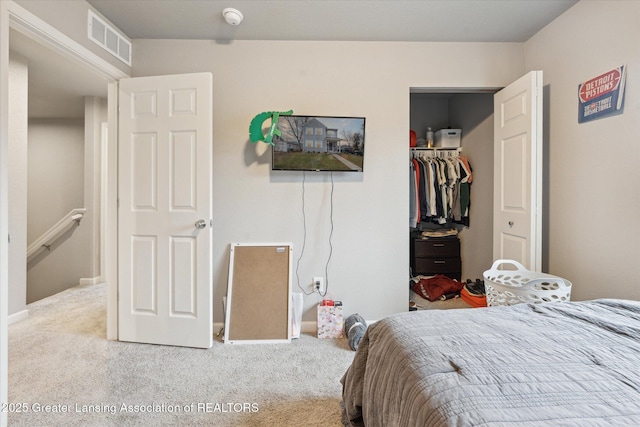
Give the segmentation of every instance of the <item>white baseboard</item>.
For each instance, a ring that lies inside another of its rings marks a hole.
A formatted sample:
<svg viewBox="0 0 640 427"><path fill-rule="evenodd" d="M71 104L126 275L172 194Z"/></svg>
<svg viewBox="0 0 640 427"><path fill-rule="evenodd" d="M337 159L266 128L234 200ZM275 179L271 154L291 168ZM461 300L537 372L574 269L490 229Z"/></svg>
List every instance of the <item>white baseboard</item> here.
<svg viewBox="0 0 640 427"><path fill-rule="evenodd" d="M79 281L79 285L94 285L102 282L102 278L99 276L97 276L93 278L81 278Z"/></svg>
<svg viewBox="0 0 640 427"><path fill-rule="evenodd" d="M303 321L301 327L301 332L317 334L317 321ZM367 326L377 322L377 320L365 320Z"/></svg>
<svg viewBox="0 0 640 427"><path fill-rule="evenodd" d="M308 333L313 333L313 334L317 333L317 321L302 321L301 328L301 332ZM217 335L224 326L224 322L214 322L213 327L214 335Z"/></svg>
<svg viewBox="0 0 640 427"><path fill-rule="evenodd" d="M312 333L316 334L317 332L317 321L302 321L301 328L301 332L308 333Z"/></svg>
<svg viewBox="0 0 640 427"><path fill-rule="evenodd" d="M308 333L317 334L317 321L302 321L301 328L301 333ZM218 334L224 326L224 322L214 322L213 327L214 335ZM367 326L377 322L377 320L366 320Z"/></svg>
<svg viewBox="0 0 640 427"><path fill-rule="evenodd" d="M9 325L25 319L28 318L29 312L27 309L15 313L8 316L8 323Z"/></svg>

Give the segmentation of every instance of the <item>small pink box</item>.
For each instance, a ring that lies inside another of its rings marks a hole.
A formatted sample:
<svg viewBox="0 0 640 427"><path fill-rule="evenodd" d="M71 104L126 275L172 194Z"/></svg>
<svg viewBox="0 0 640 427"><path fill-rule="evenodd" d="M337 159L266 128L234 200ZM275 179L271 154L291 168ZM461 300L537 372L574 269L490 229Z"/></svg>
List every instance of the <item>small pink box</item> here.
<svg viewBox="0 0 640 427"><path fill-rule="evenodd" d="M317 334L318 338L343 338L343 313L341 305L335 306L326 306L318 305L317 310Z"/></svg>

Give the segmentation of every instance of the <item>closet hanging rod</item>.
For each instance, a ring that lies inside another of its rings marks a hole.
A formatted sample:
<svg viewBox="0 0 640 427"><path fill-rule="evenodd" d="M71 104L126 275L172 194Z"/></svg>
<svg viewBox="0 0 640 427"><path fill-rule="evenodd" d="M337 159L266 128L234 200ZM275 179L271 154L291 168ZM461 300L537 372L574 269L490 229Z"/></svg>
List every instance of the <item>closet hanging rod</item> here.
<svg viewBox="0 0 640 427"><path fill-rule="evenodd" d="M441 158L448 157L455 157L459 155L462 151L461 147L450 148L442 147L410 147L410 158L423 157L437 157Z"/></svg>

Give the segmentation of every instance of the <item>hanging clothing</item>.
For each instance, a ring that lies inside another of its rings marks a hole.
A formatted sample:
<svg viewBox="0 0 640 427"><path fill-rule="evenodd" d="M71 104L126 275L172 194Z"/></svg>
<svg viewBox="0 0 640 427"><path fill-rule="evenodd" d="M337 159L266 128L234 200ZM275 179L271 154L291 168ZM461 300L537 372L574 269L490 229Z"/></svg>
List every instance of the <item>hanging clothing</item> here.
<svg viewBox="0 0 640 427"><path fill-rule="evenodd" d="M419 189L420 209L421 219L427 217L429 208L428 203L428 199L426 196L428 190L427 187L428 183L426 178L426 167L424 163L418 160L418 164L420 175Z"/></svg>
<svg viewBox="0 0 640 427"><path fill-rule="evenodd" d="M415 189L416 195L416 213L417 221L420 221L421 216L420 203L420 194L419 196L420 180L421 182L420 175L419 164L417 160L413 159L414 170L416 183Z"/></svg>
<svg viewBox="0 0 640 427"><path fill-rule="evenodd" d="M450 221L469 226L469 216L471 201L470 187L472 180L472 172L470 164L467 158L459 155L446 157L436 157L432 151L424 153L414 153L414 157L410 162L410 226L415 229L421 221L444 224Z"/></svg>
<svg viewBox="0 0 640 427"><path fill-rule="evenodd" d="M459 201L460 199L461 219L459 222L468 227L469 225L469 212L471 204L471 192L472 174L472 170L471 166L466 157L460 156L461 167L466 175L460 182L460 194Z"/></svg>
<svg viewBox="0 0 640 427"><path fill-rule="evenodd" d="M418 199L415 170L415 166L413 162L410 162L410 166L409 183L410 209L409 226L416 229L418 221L416 204L418 203Z"/></svg>

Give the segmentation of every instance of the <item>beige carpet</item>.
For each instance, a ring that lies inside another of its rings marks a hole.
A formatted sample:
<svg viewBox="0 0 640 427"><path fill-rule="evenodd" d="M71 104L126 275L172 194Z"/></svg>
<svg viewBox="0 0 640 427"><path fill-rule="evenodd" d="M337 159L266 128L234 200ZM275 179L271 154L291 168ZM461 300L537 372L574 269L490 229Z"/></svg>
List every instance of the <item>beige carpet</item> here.
<svg viewBox="0 0 640 427"><path fill-rule="evenodd" d="M448 300L440 301L433 301L433 302L423 298L417 293L410 289L410 300L415 302L418 310L448 309L467 308L471 308L473 307L460 298L456 298Z"/></svg>
<svg viewBox="0 0 640 427"><path fill-rule="evenodd" d="M106 341L105 285L89 285L76 287L29 305L30 318L9 326L9 397L13 411L8 416L10 426L64 426L185 425L244 426L340 426L341 377L354 357L345 339L321 340L307 334L289 344L227 345L218 340L207 350Z"/></svg>

